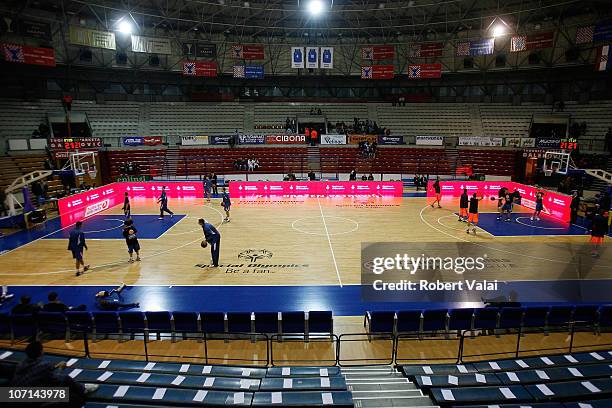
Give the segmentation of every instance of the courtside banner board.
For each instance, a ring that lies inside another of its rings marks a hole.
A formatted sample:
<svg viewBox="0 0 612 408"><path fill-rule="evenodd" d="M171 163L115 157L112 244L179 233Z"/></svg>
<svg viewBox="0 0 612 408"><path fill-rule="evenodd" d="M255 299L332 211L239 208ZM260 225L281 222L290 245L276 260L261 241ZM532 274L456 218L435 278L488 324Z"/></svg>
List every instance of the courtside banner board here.
<svg viewBox="0 0 612 408"><path fill-rule="evenodd" d="M264 144L266 140L266 136L261 134L242 134L238 136L238 143L244 145L260 144Z"/></svg>
<svg viewBox="0 0 612 408"><path fill-rule="evenodd" d="M266 135L266 139L265 143L268 144L305 144L306 140L305 135L291 134L278 134L276 135Z"/></svg>
<svg viewBox="0 0 612 408"><path fill-rule="evenodd" d="M185 146L205 145L209 144L209 136L182 136L181 139L181 144Z"/></svg>
<svg viewBox="0 0 612 408"><path fill-rule="evenodd" d="M401 145L405 144L404 137L405 136L378 136L378 141L376 142L380 145Z"/></svg>
<svg viewBox="0 0 612 408"><path fill-rule="evenodd" d="M499 147L503 146L503 138L495 137L459 137L459 146L469 146L490 147Z"/></svg>
<svg viewBox="0 0 612 408"><path fill-rule="evenodd" d="M348 143L351 144L358 144L362 142L367 142L371 143L378 142L378 136L376 135L363 135L351 134L353 135L348 135Z"/></svg>
<svg viewBox="0 0 612 408"><path fill-rule="evenodd" d="M345 135L333 134L323 134L320 138L320 144L323 145L346 145L347 143L347 136Z"/></svg>
<svg viewBox="0 0 612 408"><path fill-rule="evenodd" d="M444 137L442 136L416 136L416 145L425 145L438 146L442 146L444 143Z"/></svg>

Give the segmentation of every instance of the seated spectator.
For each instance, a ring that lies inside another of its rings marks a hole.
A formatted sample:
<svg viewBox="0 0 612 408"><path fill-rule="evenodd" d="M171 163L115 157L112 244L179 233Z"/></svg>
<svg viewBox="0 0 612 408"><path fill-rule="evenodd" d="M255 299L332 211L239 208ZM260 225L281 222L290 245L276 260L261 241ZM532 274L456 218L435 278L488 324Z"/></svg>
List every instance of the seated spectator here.
<svg viewBox="0 0 612 408"><path fill-rule="evenodd" d="M69 403L61 406L74 407L81 407L84 403L84 396L97 390L99 386L96 384L81 384L62 371L66 366L66 362L53 363L48 361L43 361L43 346L39 341L34 341L25 348L26 359L19 363L16 368L10 385L16 387L68 387L69 391Z"/></svg>
<svg viewBox="0 0 612 408"><path fill-rule="evenodd" d="M361 179L363 181L367 181L368 179L368 177L364 174Z"/></svg>
<svg viewBox="0 0 612 408"><path fill-rule="evenodd" d="M37 304L31 304L31 297L26 295L22 295L20 299L20 303L12 308L11 313L14 314L35 314L41 310L41 306Z"/></svg>
<svg viewBox="0 0 612 408"><path fill-rule="evenodd" d="M370 173L367 179L369 181L374 181L374 178L372 173Z"/></svg>
<svg viewBox="0 0 612 408"><path fill-rule="evenodd" d="M100 309L103 310L113 311L121 309L137 308L140 306L138 302L130 303L124 303L121 296L121 292L125 289L126 285L123 283L117 288L113 289L109 291L100 291L95 295L97 304ZM114 300L113 295L117 295Z"/></svg>
<svg viewBox="0 0 612 408"><path fill-rule="evenodd" d="M357 173L355 169L354 169L350 172L349 177L349 181L356 181Z"/></svg>
<svg viewBox="0 0 612 408"><path fill-rule="evenodd" d="M308 177L310 181L314 181L316 180L316 176L314 171L312 170L311 169L308 173Z"/></svg>
<svg viewBox="0 0 612 408"><path fill-rule="evenodd" d="M43 306L42 310L46 312L59 312L64 313L70 310L81 311L86 310L86 305L81 305L74 307L68 306L58 299L58 294L55 292L50 292L48 295L48 303Z"/></svg>

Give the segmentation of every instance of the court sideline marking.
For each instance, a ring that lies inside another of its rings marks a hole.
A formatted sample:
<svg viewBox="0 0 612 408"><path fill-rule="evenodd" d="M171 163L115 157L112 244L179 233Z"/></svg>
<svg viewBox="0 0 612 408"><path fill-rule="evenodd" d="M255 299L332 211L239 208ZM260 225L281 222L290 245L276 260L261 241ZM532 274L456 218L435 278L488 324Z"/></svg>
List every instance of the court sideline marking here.
<svg viewBox="0 0 612 408"><path fill-rule="evenodd" d="M337 264L335 256L329 233L325 218L320 201L320 200L317 196L317 201L321 215L322 220L326 234L331 253L335 268L340 287L343 287L342 281L340 275Z"/></svg>

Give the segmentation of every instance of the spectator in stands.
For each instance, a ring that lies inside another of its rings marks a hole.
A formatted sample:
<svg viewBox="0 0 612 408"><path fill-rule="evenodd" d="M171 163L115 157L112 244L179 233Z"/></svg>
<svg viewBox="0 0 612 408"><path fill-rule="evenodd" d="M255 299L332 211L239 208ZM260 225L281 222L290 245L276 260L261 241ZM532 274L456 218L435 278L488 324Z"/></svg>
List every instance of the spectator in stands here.
<svg viewBox="0 0 612 408"><path fill-rule="evenodd" d="M98 307L102 310L106 310L113 311L121 309L138 308L140 306L138 302L132 303L125 303L122 298L121 293L125 288L127 286L123 283L117 288L107 291L105 290L97 292L95 296ZM116 298L113 298L113 295L116 295Z"/></svg>
<svg viewBox="0 0 612 408"><path fill-rule="evenodd" d="M211 178L212 184L213 194L218 195L218 178L216 174L214 173L213 172L210 178Z"/></svg>
<svg viewBox="0 0 612 408"><path fill-rule="evenodd" d="M43 190L41 185L39 181L35 181L31 183L31 188L32 192L36 198L36 202L39 204L41 203L43 195Z"/></svg>
<svg viewBox="0 0 612 408"><path fill-rule="evenodd" d="M316 180L316 176L314 171L311 169L308 173L308 177L310 181L314 181Z"/></svg>
<svg viewBox="0 0 612 408"><path fill-rule="evenodd" d="M81 305L74 307L68 306L60 300L58 298L58 294L52 291L48 295L48 302L42 308L43 311L48 312L59 312L64 313L70 310L81 311L86 310L86 305Z"/></svg>
<svg viewBox="0 0 612 408"><path fill-rule="evenodd" d="M253 159L253 168L254 170L258 170L260 166L258 159L254 158L256 159Z"/></svg>
<svg viewBox="0 0 612 408"><path fill-rule="evenodd" d="M354 169L350 172L349 177L349 181L356 181L357 174L356 169Z"/></svg>
<svg viewBox="0 0 612 408"><path fill-rule="evenodd" d="M20 303L12 308L11 313L14 314L35 314L41 310L41 305L37 304L31 304L31 297L26 295L22 295L20 299Z"/></svg>
<svg viewBox="0 0 612 408"><path fill-rule="evenodd" d="M234 148L238 140L238 131L236 128L235 133L235 134L229 137L228 140L228 144L230 148Z"/></svg>
<svg viewBox="0 0 612 408"><path fill-rule="evenodd" d="M363 181L367 181L367 179L368 179L366 175L365 174L363 175L362 176L361 180Z"/></svg>
<svg viewBox="0 0 612 408"><path fill-rule="evenodd" d="M374 177L372 173L370 173L367 179L369 181L374 181Z"/></svg>
<svg viewBox="0 0 612 408"><path fill-rule="evenodd" d="M322 112L320 107L318 107L317 110L317 115L322 115Z"/></svg>
<svg viewBox="0 0 612 408"><path fill-rule="evenodd" d="M416 188L416 191L419 191L420 187L420 179L418 175L419 174L415 174L414 179L413 177L413 182Z"/></svg>
<svg viewBox="0 0 612 408"><path fill-rule="evenodd" d="M43 361L43 346L39 341L34 341L25 348L26 359L19 363L16 368L10 385L16 387L68 387L70 403L61 406L76 407L81 407L84 403L84 396L98 389L98 384L81 384L62 371L66 366L66 362L53 363L48 361Z"/></svg>
<svg viewBox="0 0 612 408"><path fill-rule="evenodd" d="M318 134L317 130L313 128L310 135L311 139L311 146L315 146L317 141Z"/></svg>

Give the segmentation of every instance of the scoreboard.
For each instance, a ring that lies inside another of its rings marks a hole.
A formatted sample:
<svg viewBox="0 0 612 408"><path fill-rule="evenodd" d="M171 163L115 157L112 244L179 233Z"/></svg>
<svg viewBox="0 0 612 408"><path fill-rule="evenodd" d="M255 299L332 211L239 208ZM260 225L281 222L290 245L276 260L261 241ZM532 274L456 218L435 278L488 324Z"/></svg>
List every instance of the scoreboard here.
<svg viewBox="0 0 612 408"><path fill-rule="evenodd" d="M88 150L97 149L103 146L102 142L100 138L51 138L49 144L49 148L54 151L61 150L67 151Z"/></svg>

